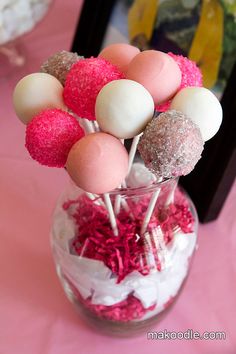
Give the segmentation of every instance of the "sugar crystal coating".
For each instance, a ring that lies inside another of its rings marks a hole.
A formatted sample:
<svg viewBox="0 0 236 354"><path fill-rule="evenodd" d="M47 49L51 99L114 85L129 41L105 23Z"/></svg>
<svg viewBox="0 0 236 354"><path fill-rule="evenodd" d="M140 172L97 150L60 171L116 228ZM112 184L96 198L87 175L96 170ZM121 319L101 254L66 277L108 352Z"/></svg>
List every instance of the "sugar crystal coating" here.
<svg viewBox="0 0 236 354"><path fill-rule="evenodd" d="M68 154L71 148L80 138L84 136L84 132L75 118L66 112L58 109L50 109L42 112L33 118L31 122L27 125L26 132L26 138L25 145L33 159L44 165L51 167L64 167L67 159Z"/></svg>
<svg viewBox="0 0 236 354"><path fill-rule="evenodd" d="M171 110L160 114L158 117L153 119L147 126L138 146L138 149L147 167L158 177L168 178L186 175L191 172L200 158L203 150L204 143L199 129L193 121L182 113L174 110Z"/></svg>
<svg viewBox="0 0 236 354"><path fill-rule="evenodd" d="M102 87L111 81L124 78L124 74L120 72L118 68L111 64L103 58L91 58L87 59L81 60L74 64L67 76L63 96L66 105L81 118L86 118L90 120L95 120L95 104L97 96Z"/></svg>
<svg viewBox="0 0 236 354"><path fill-rule="evenodd" d="M63 50L63 51L56 53L48 58L42 65L41 68L41 72L47 73L50 74L58 79L64 87L65 83L66 77L71 68L74 63L81 59L83 59L83 57L78 55L77 53L74 53Z"/></svg>
<svg viewBox="0 0 236 354"><path fill-rule="evenodd" d="M169 51L168 55L173 58L178 65L180 69L182 75L180 87L179 87L178 91L186 87L191 87L193 86L202 87L202 75L201 71L197 66L195 62L181 55L176 55L170 52ZM157 110L161 112L168 111L166 110L170 109L171 100L157 106L156 107Z"/></svg>

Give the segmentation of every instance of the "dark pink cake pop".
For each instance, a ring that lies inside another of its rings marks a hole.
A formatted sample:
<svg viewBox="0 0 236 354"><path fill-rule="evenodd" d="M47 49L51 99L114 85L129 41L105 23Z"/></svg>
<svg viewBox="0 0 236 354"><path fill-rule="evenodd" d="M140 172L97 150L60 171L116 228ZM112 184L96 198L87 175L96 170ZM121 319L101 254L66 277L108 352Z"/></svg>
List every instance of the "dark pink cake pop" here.
<svg viewBox="0 0 236 354"><path fill-rule="evenodd" d="M186 175L191 172L200 158L203 150L204 143L198 126L189 118L181 112L171 110L160 114L158 117L153 119L147 126L141 139L138 146L138 149L142 157L147 168L157 176L159 177L168 178Z"/></svg>
<svg viewBox="0 0 236 354"><path fill-rule="evenodd" d="M42 112L34 117L27 126L26 131L26 136L25 145L33 159L44 165L51 167L64 167L70 150L74 143L84 136L84 132L75 118L66 112L58 109L50 109Z"/></svg>
<svg viewBox="0 0 236 354"><path fill-rule="evenodd" d="M169 51L168 55L173 58L178 65L180 69L182 75L180 87L179 87L178 91L186 87L202 87L203 83L202 82L202 75L201 71L198 67L195 62L181 55L176 55L170 52ZM168 101L162 104L156 106L156 109L160 112L164 112L168 110L170 108L171 100Z"/></svg>
<svg viewBox="0 0 236 354"><path fill-rule="evenodd" d="M111 81L124 78L124 74L120 72L118 68L111 64L103 58L90 58L79 61L73 65L67 76L63 95L65 104L81 118L86 118L90 120L95 120L95 103L97 95L104 85Z"/></svg>

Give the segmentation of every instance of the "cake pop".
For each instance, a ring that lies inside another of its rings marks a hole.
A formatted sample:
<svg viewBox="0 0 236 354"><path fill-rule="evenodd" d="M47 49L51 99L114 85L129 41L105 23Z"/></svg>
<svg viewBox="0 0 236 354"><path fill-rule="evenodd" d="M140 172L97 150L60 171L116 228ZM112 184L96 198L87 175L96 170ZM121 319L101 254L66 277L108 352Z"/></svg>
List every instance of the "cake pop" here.
<svg viewBox="0 0 236 354"><path fill-rule="evenodd" d="M51 167L64 167L70 150L74 143L84 136L84 132L75 118L66 112L58 109L49 109L51 110L46 110L35 116L27 126L26 131L26 138L25 145L29 152L32 158L39 162L41 164Z"/></svg>
<svg viewBox="0 0 236 354"><path fill-rule="evenodd" d="M173 99L171 103L171 108L182 112L194 121L198 126L201 132L204 141L211 139L218 131L222 121L222 108L220 103L214 94L209 90L205 88L201 87L189 87L180 91Z"/></svg>
<svg viewBox="0 0 236 354"><path fill-rule="evenodd" d="M123 78L123 74L118 69L103 58L90 58L88 59L80 60L73 65L67 76L63 95L66 105L81 118L86 118L90 120L95 120L95 103L97 95L104 85L111 81Z"/></svg>
<svg viewBox="0 0 236 354"><path fill-rule="evenodd" d="M157 177L170 178L188 174L192 171L196 163L200 159L204 143L202 139L200 131L197 125L189 118L181 112L172 110L162 113L148 124L139 142L138 149L145 164Z"/></svg>
<svg viewBox="0 0 236 354"><path fill-rule="evenodd" d="M25 124L29 123L32 118L43 110L53 108L63 109L66 110L62 97L63 87L59 81L53 76L46 73L34 73L24 77L19 81L14 90L13 97L13 104L17 115L20 120Z"/></svg>
<svg viewBox="0 0 236 354"><path fill-rule="evenodd" d="M112 44L104 48L100 53L98 57L101 57L105 59L111 63L119 68L119 70L125 74L128 68L128 66L131 61L140 51L138 48L129 44L123 43L115 43L117 44Z"/></svg>
<svg viewBox="0 0 236 354"><path fill-rule="evenodd" d="M152 119L154 112L154 103L151 95L142 85L132 80L123 79L110 82L102 88L97 97L95 109L96 118L101 129L102 130L122 139L132 138L142 132L148 122Z"/></svg>
<svg viewBox="0 0 236 354"><path fill-rule="evenodd" d="M176 55L170 52L167 54L174 59L174 60L178 65L180 69L182 75L181 84L180 88L190 87L194 86L201 87L202 85L202 75L201 71L198 67L195 62L182 55Z"/></svg>
<svg viewBox="0 0 236 354"><path fill-rule="evenodd" d="M56 53L48 58L42 65L41 68L41 72L47 73L57 78L61 83L64 86L67 74L71 68L74 63L81 59L83 59L83 57L78 55L77 53L74 53L63 50L63 51Z"/></svg>
<svg viewBox="0 0 236 354"><path fill-rule="evenodd" d="M195 62L181 55L176 55L170 52L169 51L168 55L173 58L178 65L180 69L182 75L180 87L179 86L178 91L186 87L202 87L202 75L201 71L197 66ZM169 101L157 106L156 109L161 112L163 112L169 109L171 101Z"/></svg>
<svg viewBox="0 0 236 354"><path fill-rule="evenodd" d="M135 56L133 60L130 63L126 75L127 79L130 79L138 82L144 86L148 90L152 96L155 104L159 104L170 99L174 95L178 89L180 85L181 81L181 72L178 65L170 56L165 53L158 51L152 50L148 50L142 52Z"/></svg>
<svg viewBox="0 0 236 354"><path fill-rule="evenodd" d="M67 171L76 185L88 192L95 193L106 193L119 186L126 176L128 169L128 155L126 149L118 139L106 133L99 132L90 134L84 137L73 146L69 153L66 165Z"/></svg>

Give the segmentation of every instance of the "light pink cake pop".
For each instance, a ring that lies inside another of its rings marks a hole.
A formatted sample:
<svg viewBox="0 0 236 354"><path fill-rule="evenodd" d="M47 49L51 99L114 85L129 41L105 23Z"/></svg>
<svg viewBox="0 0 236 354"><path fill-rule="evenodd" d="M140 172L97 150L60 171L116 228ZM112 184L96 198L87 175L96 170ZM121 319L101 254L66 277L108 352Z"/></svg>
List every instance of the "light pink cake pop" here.
<svg viewBox="0 0 236 354"><path fill-rule="evenodd" d="M68 74L67 74L65 86L63 93L64 103L81 118L86 118L90 120L95 120L95 103L97 95L104 85L114 80L124 78L124 74L120 72L118 68L102 58L90 58L77 61L72 67Z"/></svg>
<svg viewBox="0 0 236 354"><path fill-rule="evenodd" d="M86 136L77 142L72 148L69 153L66 165L67 171L76 185L88 192L95 193L105 193L119 186L124 179L128 171L128 153L120 141L116 138L106 133L99 132L97 133L93 133Z"/></svg>
<svg viewBox="0 0 236 354"><path fill-rule="evenodd" d="M140 51L138 48L126 43L115 43L117 44L112 44L103 49L100 53L98 57L101 57L105 59L111 63L119 68L121 72L125 74L128 68L128 66L131 61Z"/></svg>
<svg viewBox="0 0 236 354"><path fill-rule="evenodd" d="M75 118L66 112L58 109L50 109L42 112L33 118L26 128L26 138L25 145L33 159L44 165L51 167L64 167L70 150L74 143L84 136L84 132Z"/></svg>
<svg viewBox="0 0 236 354"><path fill-rule="evenodd" d="M181 112L171 110L160 114L157 118L155 118L148 124L140 141L138 147L138 149L142 157L147 168L157 176L159 177L168 178L186 175L191 172L200 158L202 153L204 144L200 130L196 124L189 118Z"/></svg>
<svg viewBox="0 0 236 354"><path fill-rule="evenodd" d="M151 94L156 105L168 100L175 94L179 87L181 82L181 72L178 65L170 56L165 53L158 51L152 50L148 50L142 52L135 56L133 60L130 63L126 74L126 78L136 81L143 85Z"/></svg>

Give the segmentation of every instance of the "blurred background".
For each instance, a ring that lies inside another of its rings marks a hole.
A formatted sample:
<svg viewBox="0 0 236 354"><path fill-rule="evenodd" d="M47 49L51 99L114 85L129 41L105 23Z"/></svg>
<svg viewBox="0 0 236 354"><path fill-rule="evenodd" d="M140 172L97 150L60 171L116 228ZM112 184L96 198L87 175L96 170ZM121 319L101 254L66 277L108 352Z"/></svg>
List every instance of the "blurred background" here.
<svg viewBox="0 0 236 354"><path fill-rule="evenodd" d="M1 237L0 260L0 353L46 354L103 353L135 352L140 353L177 353L208 354L213 353L236 354L236 326L236 261L236 230L235 137L235 82L232 77L232 70L236 55L236 0L164 0L160 1L122 0L118 1L86 0L0 0L0 161L1 165L0 182L0 233ZM12 92L19 79L30 73L39 71L40 64L57 51L72 49L82 55L97 55L100 49L111 42L129 42L144 48L152 48L188 55L197 62L203 71L205 84L224 100L225 116L225 125L207 154L214 157L207 169L205 164L201 165L197 177L188 184L191 191L194 187L199 209L205 205L214 207L215 195L225 196L218 201L215 221L199 226L199 245L190 275L183 293L175 306L158 328L183 331L189 328L203 332L217 330L226 332L227 339L223 341L177 341L150 342L144 336L124 340L105 337L92 331L81 321L65 297L56 276L50 250L49 237L51 214L57 199L67 182L66 173L62 170L46 168L31 160L24 146L25 127L17 120L12 105ZM209 198L201 199L208 195L208 191L212 192ZM230 88L226 88L231 79Z"/></svg>

